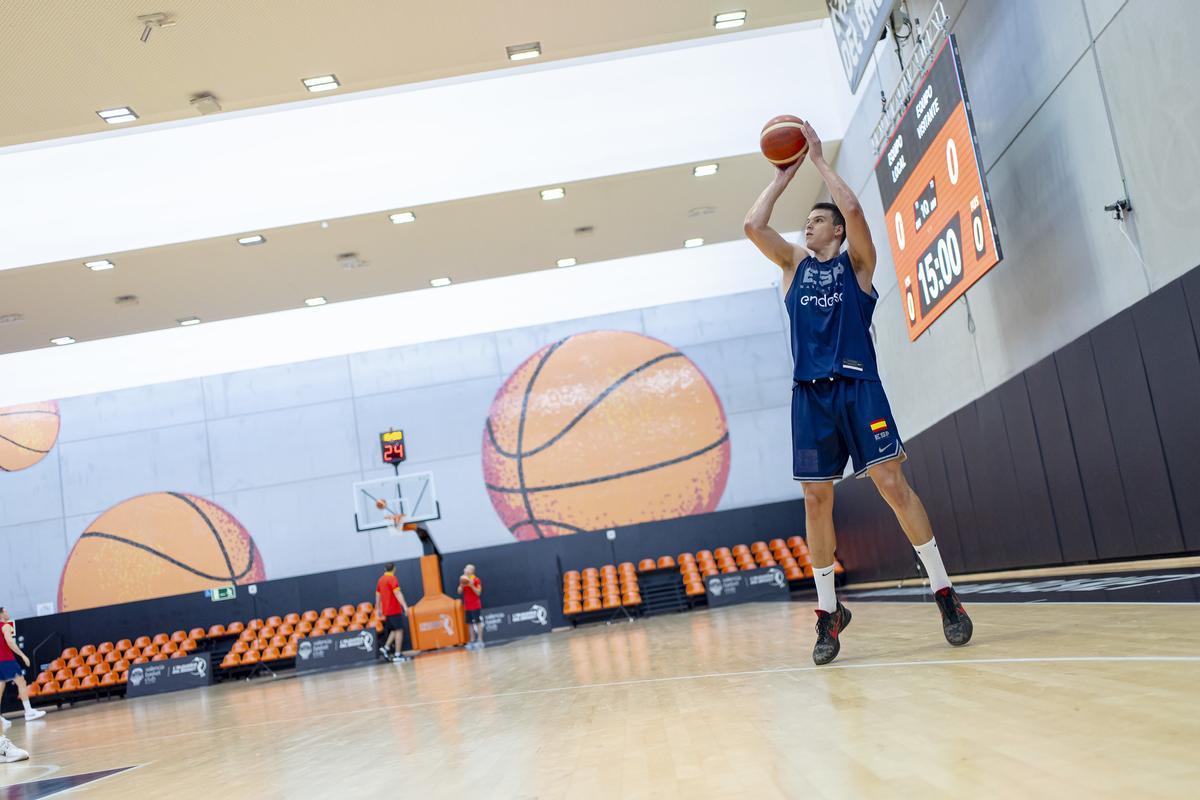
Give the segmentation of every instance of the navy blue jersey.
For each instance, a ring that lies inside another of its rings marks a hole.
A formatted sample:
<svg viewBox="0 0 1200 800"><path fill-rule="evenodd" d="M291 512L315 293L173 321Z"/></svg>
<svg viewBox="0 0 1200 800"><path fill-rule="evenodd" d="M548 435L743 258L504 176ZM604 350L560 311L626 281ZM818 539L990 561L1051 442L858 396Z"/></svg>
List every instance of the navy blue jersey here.
<svg viewBox="0 0 1200 800"><path fill-rule="evenodd" d="M784 299L791 322L791 343L794 362L794 380L809 381L836 375L879 382L876 356L869 328L877 300L874 290L868 295L860 289L847 251L827 263L810 256L799 263L793 281Z"/></svg>

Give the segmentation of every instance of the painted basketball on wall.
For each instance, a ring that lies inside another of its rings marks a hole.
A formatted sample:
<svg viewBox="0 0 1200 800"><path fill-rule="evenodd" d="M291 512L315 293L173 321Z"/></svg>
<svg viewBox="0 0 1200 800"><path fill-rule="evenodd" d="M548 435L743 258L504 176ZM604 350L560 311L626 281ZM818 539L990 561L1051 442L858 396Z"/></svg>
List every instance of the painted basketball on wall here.
<svg viewBox="0 0 1200 800"><path fill-rule="evenodd" d="M12 472L25 469L38 463L49 453L56 443L59 434L60 420L58 404L54 400L0 408L0 471Z"/></svg>
<svg viewBox="0 0 1200 800"><path fill-rule="evenodd" d="M187 493L163 492L137 496L115 505L90 524L70 552L60 579L58 605L61 612L199 591L228 583L248 584L266 580L262 559L249 533L234 516L213 502Z"/></svg>
<svg viewBox="0 0 1200 800"><path fill-rule="evenodd" d="M730 464L730 442L725 414L716 392L694 363L671 345L643 335L618 331L595 331L571 336L541 348L515 370L495 396L485 425L482 457L485 485L501 520L519 541L685 516L714 510L725 488Z"/></svg>

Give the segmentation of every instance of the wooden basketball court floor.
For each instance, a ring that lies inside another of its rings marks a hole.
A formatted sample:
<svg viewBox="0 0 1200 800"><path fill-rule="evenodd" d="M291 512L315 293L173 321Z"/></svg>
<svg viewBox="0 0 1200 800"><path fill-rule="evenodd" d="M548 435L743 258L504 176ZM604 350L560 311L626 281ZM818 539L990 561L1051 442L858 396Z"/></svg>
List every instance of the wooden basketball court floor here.
<svg viewBox="0 0 1200 800"><path fill-rule="evenodd" d="M431 798L612 798L1179 797L1200 797L1200 606L1193 604L970 604L977 635L969 646L953 650L942 641L936 609L929 603L856 603L839 660L819 669L811 663L813 614L807 602L747 605L552 634L479 651L425 655L406 665L381 665L295 679L261 680L135 700L94 703L11 728L10 737L33 753L30 761L0 766L0 785L126 767L137 767L71 790L69 797L285 798L385 796ZM11 785L0 797L41 795Z"/></svg>

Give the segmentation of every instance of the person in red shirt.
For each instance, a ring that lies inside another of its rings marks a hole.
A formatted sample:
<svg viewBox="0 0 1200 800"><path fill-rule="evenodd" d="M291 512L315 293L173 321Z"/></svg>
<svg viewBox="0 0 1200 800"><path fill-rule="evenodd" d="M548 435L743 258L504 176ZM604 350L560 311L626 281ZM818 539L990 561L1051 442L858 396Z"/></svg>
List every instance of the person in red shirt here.
<svg viewBox="0 0 1200 800"><path fill-rule="evenodd" d="M481 609L482 582L475 573L475 566L468 563L464 568L464 573L460 578L458 593L462 595L466 621L471 631L471 641L466 645L466 649L478 649L483 647Z"/></svg>
<svg viewBox="0 0 1200 800"><path fill-rule="evenodd" d="M25 720L30 721L45 716L46 711L33 709L30 703L28 689L24 675L24 668L30 667L30 661L17 644L15 636L15 625L4 608L0 606L0 697L2 697L7 682L11 680L16 684L20 698L25 708ZM2 735L12 725L8 719L0 716L0 762L8 763L28 759L28 754ZM17 658L25 664L23 669Z"/></svg>
<svg viewBox="0 0 1200 800"><path fill-rule="evenodd" d="M385 572L377 581L375 606L384 623L384 629L387 635L385 642L380 651L384 657L395 662L403 662L409 660L402 655L404 635L406 602L394 572L396 566L392 563L385 565Z"/></svg>

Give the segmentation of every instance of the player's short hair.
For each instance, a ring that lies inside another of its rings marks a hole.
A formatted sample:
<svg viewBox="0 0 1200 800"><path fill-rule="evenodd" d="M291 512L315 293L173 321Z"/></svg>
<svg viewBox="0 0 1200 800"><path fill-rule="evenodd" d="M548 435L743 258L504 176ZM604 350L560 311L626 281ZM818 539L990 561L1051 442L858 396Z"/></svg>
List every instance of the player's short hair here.
<svg viewBox="0 0 1200 800"><path fill-rule="evenodd" d="M840 210L834 203L828 202L818 202L812 206L812 210L820 209L829 211L834 225L843 227L843 233L840 241L844 244L846 237L846 222L844 216Z"/></svg>
<svg viewBox="0 0 1200 800"><path fill-rule="evenodd" d="M389 563L385 565L385 572L389 572L394 571L395 567L395 563Z"/></svg>

